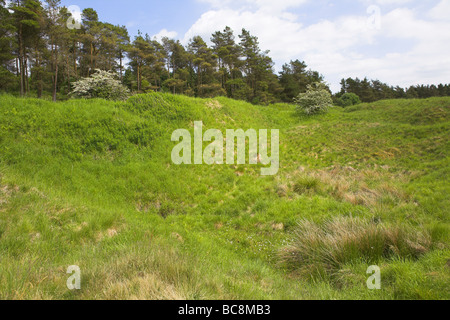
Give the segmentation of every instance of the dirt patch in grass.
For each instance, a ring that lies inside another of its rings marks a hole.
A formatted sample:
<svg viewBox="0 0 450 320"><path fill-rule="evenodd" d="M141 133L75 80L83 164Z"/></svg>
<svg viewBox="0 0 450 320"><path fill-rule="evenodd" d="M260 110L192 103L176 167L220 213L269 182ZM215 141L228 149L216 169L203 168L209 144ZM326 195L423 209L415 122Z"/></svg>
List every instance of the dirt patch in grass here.
<svg viewBox="0 0 450 320"><path fill-rule="evenodd" d="M219 101L215 100L211 100L206 102L206 106L211 109L222 109L222 106Z"/></svg>
<svg viewBox="0 0 450 320"><path fill-rule="evenodd" d="M285 227L283 223L276 223L272 224L272 229L275 231L281 231L285 229Z"/></svg>
<svg viewBox="0 0 450 320"><path fill-rule="evenodd" d="M116 228L110 228L105 231L98 232L96 236L96 241L99 242L103 241L105 239L110 239L115 237L118 236L120 231Z"/></svg>
<svg viewBox="0 0 450 320"><path fill-rule="evenodd" d="M9 199L11 198L13 194L18 192L20 187L16 186L0 185L0 206L8 203Z"/></svg>
<svg viewBox="0 0 450 320"><path fill-rule="evenodd" d="M138 212L142 213L146 213L153 212L158 214L164 218L166 218L170 215L175 213L176 207L172 200L168 196L164 194L157 195L153 194L143 194L145 195L140 195L136 197L135 207ZM181 203L179 206L180 207L184 206Z"/></svg>

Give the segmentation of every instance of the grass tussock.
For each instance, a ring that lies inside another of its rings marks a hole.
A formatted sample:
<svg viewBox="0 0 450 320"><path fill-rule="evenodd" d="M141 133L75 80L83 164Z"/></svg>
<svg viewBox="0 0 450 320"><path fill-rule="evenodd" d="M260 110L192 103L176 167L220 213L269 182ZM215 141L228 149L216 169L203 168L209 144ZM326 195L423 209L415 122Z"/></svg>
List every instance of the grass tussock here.
<svg viewBox="0 0 450 320"><path fill-rule="evenodd" d="M291 269L299 271L301 275L324 276L332 274L340 270L345 264L353 262L365 262L369 264L376 263L383 259L396 258L403 258L416 259L430 250L432 242L430 235L425 232L415 230L411 227L401 226L391 226L355 218L346 218L340 217L328 221L321 225L308 220L300 221L295 231L293 241L281 250L280 255L281 261Z"/></svg>
<svg viewBox="0 0 450 320"><path fill-rule="evenodd" d="M320 190L320 182L317 178L309 176L302 176L296 181L293 187L294 192L298 194L303 194L307 193L316 192Z"/></svg>

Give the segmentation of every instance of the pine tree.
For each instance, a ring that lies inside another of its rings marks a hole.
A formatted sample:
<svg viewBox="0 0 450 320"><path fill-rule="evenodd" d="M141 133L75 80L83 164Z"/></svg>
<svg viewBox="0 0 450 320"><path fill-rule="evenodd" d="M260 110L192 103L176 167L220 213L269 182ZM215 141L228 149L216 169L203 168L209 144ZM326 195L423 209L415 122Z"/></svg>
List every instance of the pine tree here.
<svg viewBox="0 0 450 320"><path fill-rule="evenodd" d="M195 36L190 42L188 46L188 51L191 56L191 65L195 72L194 76L195 78L195 91L198 96L202 97L211 94L211 91L217 91L217 87L214 83L214 70L216 66L216 57L211 49L207 46L205 42L200 36Z"/></svg>
<svg viewBox="0 0 450 320"><path fill-rule="evenodd" d="M13 84L15 80L14 72L16 71L14 67L14 57L13 52L15 49L16 43L15 34L16 30L14 24L13 17L11 13L8 9L4 0L0 0L0 90L6 90L14 88Z"/></svg>
<svg viewBox="0 0 450 320"><path fill-rule="evenodd" d="M30 51L33 46L34 39L38 36L40 27L39 19L42 12L42 8L40 2L35 0L17 0L11 5L11 9L13 12L13 22L16 30L17 44L17 68L19 76L20 94L22 96L28 93L29 87L28 79L29 69L29 55Z"/></svg>
<svg viewBox="0 0 450 320"><path fill-rule="evenodd" d="M288 64L283 65L282 70L279 74L279 80L282 87L282 92L280 95L281 99L286 102L291 102L297 97L299 93L303 93L307 91L307 86L314 83L323 81L323 78L317 71L307 70L307 63L296 60L292 61Z"/></svg>

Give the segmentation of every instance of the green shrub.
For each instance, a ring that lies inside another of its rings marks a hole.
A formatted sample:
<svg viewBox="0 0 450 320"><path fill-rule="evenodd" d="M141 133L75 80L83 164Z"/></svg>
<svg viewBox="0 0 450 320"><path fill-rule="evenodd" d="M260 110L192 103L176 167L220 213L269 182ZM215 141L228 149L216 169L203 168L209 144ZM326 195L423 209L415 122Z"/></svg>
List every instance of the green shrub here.
<svg viewBox="0 0 450 320"><path fill-rule="evenodd" d="M306 93L300 93L298 97L295 100L297 107L296 109L298 113L304 113L310 115L327 112L329 108L333 106L332 96L328 89L326 85L321 83L316 83L312 85L308 85L308 89Z"/></svg>
<svg viewBox="0 0 450 320"><path fill-rule="evenodd" d="M337 101L337 104L342 107L348 107L362 103L359 97L359 96L353 93L346 93L340 97Z"/></svg>
<svg viewBox="0 0 450 320"><path fill-rule="evenodd" d="M96 69L96 73L95 73L88 78L84 78L78 81L73 84L74 88L71 94L74 98L83 98L88 99L97 98L101 98L109 100L126 100L129 95L129 91L126 87L121 84L121 82L115 79L113 74L109 72Z"/></svg>

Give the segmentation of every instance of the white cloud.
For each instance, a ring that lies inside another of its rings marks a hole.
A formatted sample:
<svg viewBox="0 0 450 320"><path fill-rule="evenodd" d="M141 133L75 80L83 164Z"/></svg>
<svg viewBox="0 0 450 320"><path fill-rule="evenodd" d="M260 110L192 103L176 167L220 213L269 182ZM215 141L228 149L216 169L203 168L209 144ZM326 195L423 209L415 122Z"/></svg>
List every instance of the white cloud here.
<svg viewBox="0 0 450 320"><path fill-rule="evenodd" d="M13 2L10 0L6 0L5 3L5 7L9 7L9 5ZM7 10L11 13L13 13L13 10L9 9Z"/></svg>
<svg viewBox="0 0 450 320"><path fill-rule="evenodd" d="M273 13L278 13L283 11L289 8L296 7L308 2L310 0L280 0L276 1L270 0L198 0L201 2L207 3L211 5L214 9L237 8L243 10L253 9L265 11Z"/></svg>
<svg viewBox="0 0 450 320"><path fill-rule="evenodd" d="M324 74L327 81L331 84L334 91L338 91L340 79L346 77L361 77L376 78L393 85L409 86L415 84L449 82L450 76L450 63L448 52L450 52L450 19L444 19L438 14L449 0L441 1L429 14L433 19L425 20L418 18L415 10L407 8L398 8L381 15L381 29L371 28L368 24L369 15L363 10L359 16L355 14L336 17L332 19L320 20L307 25L302 24L298 17L286 10L292 6L302 4L306 1L279 1L284 11L270 11L271 2L261 0L258 7L253 9L243 6L233 7L235 0L229 0L221 4L213 0L202 0L217 5L200 17L185 34L183 41L185 43L195 35L200 35L208 42L213 31L222 30L229 25L238 35L243 27L259 38L261 49L271 49L270 56L275 60L278 70L285 63L293 59L305 60L310 67ZM410 0L377 0L377 4L405 4ZM402 42L402 46L389 47L398 42Z"/></svg>
<svg viewBox="0 0 450 320"><path fill-rule="evenodd" d="M175 31L169 31L166 29L162 29L158 34L154 35L153 36L152 38L157 40L160 41L164 37L168 37L169 39L173 39L177 37L178 33Z"/></svg>
<svg viewBox="0 0 450 320"><path fill-rule="evenodd" d="M440 20L447 20L447 22L450 18L450 0L441 0L439 4L429 11L428 16L433 19Z"/></svg>
<svg viewBox="0 0 450 320"><path fill-rule="evenodd" d="M377 0L376 3L382 5L403 5L412 2L412 0Z"/></svg>
<svg viewBox="0 0 450 320"><path fill-rule="evenodd" d="M374 0L376 1L370 0L358 0L361 2L367 5L367 6L377 4L375 5L386 6L399 6L407 4L412 2L415 0Z"/></svg>
<svg viewBox="0 0 450 320"><path fill-rule="evenodd" d="M126 27L128 28L132 28L138 25L138 22L136 21L130 21L126 23Z"/></svg>

